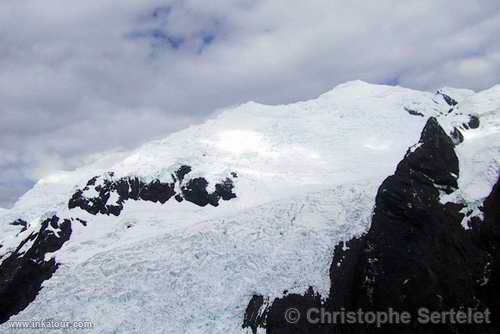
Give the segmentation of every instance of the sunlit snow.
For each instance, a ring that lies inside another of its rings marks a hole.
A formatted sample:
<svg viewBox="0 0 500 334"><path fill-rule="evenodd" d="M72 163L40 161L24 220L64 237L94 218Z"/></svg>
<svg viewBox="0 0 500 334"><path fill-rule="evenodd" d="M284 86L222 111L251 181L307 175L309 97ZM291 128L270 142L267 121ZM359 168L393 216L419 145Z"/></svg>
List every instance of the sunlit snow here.
<svg viewBox="0 0 500 334"><path fill-rule="evenodd" d="M335 243L367 231L378 186L395 168L410 147L416 147L422 129L429 116L436 116L447 132L468 120L468 112L480 116L480 129L463 130L464 140L456 149L460 162L460 192L441 199L477 203L488 194L500 171L500 85L480 93L449 88L444 90L458 101L459 114L448 114L449 107L441 97L432 93L356 81L341 85L313 100L287 105L269 106L251 103L222 111L203 124L191 127L128 153L114 154L72 172L59 173L39 181L11 210L0 211L0 229L4 250L15 245L18 228L7 224L20 217L36 225L48 212L56 212L60 218L78 217L88 222L86 227L74 220L72 237L54 256L61 266L33 303L12 320L57 318L61 320L92 320L95 325L94 333L240 333L243 313L249 298L256 293L279 297L283 290L302 293L310 285L326 296L329 286L328 272ZM67 210L68 200L77 187L82 187L91 178L113 170L115 177L129 176L165 180L182 164L192 165L194 176L204 176L212 185L230 172L238 173L234 181L237 198L215 207L198 207L188 202L169 201L165 204L129 200L119 217L88 214L79 209ZM408 114L407 108L423 113L423 117Z"/></svg>

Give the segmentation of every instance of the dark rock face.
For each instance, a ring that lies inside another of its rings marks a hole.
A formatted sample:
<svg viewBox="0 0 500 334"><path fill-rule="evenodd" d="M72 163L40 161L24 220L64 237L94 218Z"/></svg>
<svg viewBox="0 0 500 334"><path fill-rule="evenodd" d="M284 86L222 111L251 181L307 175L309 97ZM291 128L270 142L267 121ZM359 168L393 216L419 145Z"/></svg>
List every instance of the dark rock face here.
<svg viewBox="0 0 500 334"><path fill-rule="evenodd" d="M471 115L468 123L468 127L472 129L478 128L480 124L479 118L477 116Z"/></svg>
<svg viewBox="0 0 500 334"><path fill-rule="evenodd" d="M452 143L435 121L431 118L422 132L421 146L407 155L399 165L394 175L387 178L380 187L376 199L376 206L370 230L358 246L347 254L349 259L345 265L331 268L332 282L332 308L337 309L343 307L347 309L384 310L392 308L401 312L406 310L416 318L418 309L426 308L432 311L446 311L451 309L468 308L480 311L489 307L482 295L485 269L494 256L477 241L474 231L465 231L460 224L463 214L459 213L462 206L449 203L444 205L439 202L440 190L449 193L457 188L458 162ZM364 327L370 333L484 333L493 328L468 325L460 329L450 324L428 325L413 322L411 326L387 326L379 330ZM346 298L336 299L336 292L350 295ZM346 289L346 280L352 282L352 287ZM362 333L359 328L351 333Z"/></svg>
<svg viewBox="0 0 500 334"><path fill-rule="evenodd" d="M21 229L19 233L20 233L24 232L27 228L28 223L25 221L21 219L18 219L13 222L9 224L15 226L21 226Z"/></svg>
<svg viewBox="0 0 500 334"><path fill-rule="evenodd" d="M215 191L210 194L207 190L208 182L203 178L195 178L188 181L185 186L181 187L183 198L199 206L205 206L209 204L213 206L218 206L220 199L227 201L237 197L232 191L233 187L233 183L231 179L227 178L220 183L215 184Z"/></svg>
<svg viewBox="0 0 500 334"><path fill-rule="evenodd" d="M424 117L424 113L423 115L422 113L412 109L405 107L404 106L404 110L408 112L410 115Z"/></svg>
<svg viewBox="0 0 500 334"><path fill-rule="evenodd" d="M79 218L76 218L76 222L77 221L82 224L82 225L86 227L87 226L87 222L86 221Z"/></svg>
<svg viewBox="0 0 500 334"><path fill-rule="evenodd" d="M260 295L254 295L247 306L242 327L251 329L254 334L257 333L257 328L266 328L266 333L279 334L285 334L294 333L298 334L305 333L328 333L329 327L321 323L315 324L308 323L306 313L311 309L317 309L323 306L322 300L320 295L314 291L312 287L310 287L303 295L297 294L286 294L281 298L275 299L270 306L267 299Z"/></svg>
<svg viewBox="0 0 500 334"><path fill-rule="evenodd" d="M252 332L256 334L258 328L265 328L267 324L266 323L268 312L268 308L265 304L265 298L261 295L253 295L246 309L244 317L243 322L242 328L251 328Z"/></svg>
<svg viewBox="0 0 500 334"><path fill-rule="evenodd" d="M190 166L184 165L180 167L175 173L176 176L179 181L182 182L185 176L192 171L192 168Z"/></svg>
<svg viewBox="0 0 500 334"><path fill-rule="evenodd" d="M454 143L455 144L457 145L463 142L464 138L463 135L460 130L456 127L455 126L450 134L450 135Z"/></svg>
<svg viewBox="0 0 500 334"><path fill-rule="evenodd" d="M457 101L446 94L440 91L438 91L437 94L442 96L446 103L451 106L453 107L457 105L458 103Z"/></svg>
<svg viewBox="0 0 500 334"><path fill-rule="evenodd" d="M411 314L412 323L403 325L383 325L379 328L372 325L362 325L332 324L322 327L315 324L300 323L295 325L288 323L289 329L282 331L281 322L286 318L285 310L298 305L307 305L307 294L293 300L277 299L267 313L266 326L267 333L457 333L498 333L500 329L500 302L496 296L500 288L500 179L483 205L484 221L475 220L468 231L460 225L464 214L460 213L462 205L450 203L442 204L439 199L441 193L450 193L457 189L458 161L454 151L454 144L441 128L435 119L431 118L423 129L419 145L409 151L397 167L395 174L387 178L378 190L371 228L366 235L337 246L330 270L331 286L330 297L318 305L329 311L386 311L390 309ZM443 324L424 324L418 321L418 310L424 308L433 311L445 311L461 309L479 311L491 310L492 324L455 325L450 322Z"/></svg>
<svg viewBox="0 0 500 334"><path fill-rule="evenodd" d="M157 180L147 183L138 178L127 177L116 180L108 179L103 179L101 184L95 185L99 177L95 177L88 181L86 187L75 192L69 202L68 207L71 209L78 207L94 215L99 213L102 214L119 216L123 208L123 203L129 199L136 200L140 200L164 203L170 199L175 193L174 189L175 183L162 183ZM107 204L113 192L117 194L119 198L116 202ZM90 189L94 189L97 195L90 197L85 196L84 192Z"/></svg>
<svg viewBox="0 0 500 334"><path fill-rule="evenodd" d="M71 236L73 221L87 227L87 222L79 218L73 218L62 220L56 216L43 221L39 229L32 231L26 221L20 219L10 224L23 228L18 235L21 239L15 251L0 253L0 323L4 322L27 307L36 297L44 281L50 279L59 266L54 258L46 259L45 255L58 251ZM115 179L113 173L108 173L106 178L94 177L89 180L84 188L76 191L68 203L70 209L78 207L92 214L119 215L123 209L126 200L138 200L165 203L173 197L179 202L186 200L200 206L212 205L218 206L220 200L229 200L235 198L233 181L228 177L215 185L215 190L211 192L207 190L208 182L202 178L187 179L187 175L191 172L191 166L182 166L171 176L173 181L164 183L157 180L146 182L136 177L131 177ZM86 191L94 192L94 196L85 196ZM31 234L24 237L23 232ZM179 193L174 189L180 189ZM126 227L131 228L132 224Z"/></svg>
<svg viewBox="0 0 500 334"><path fill-rule="evenodd" d="M461 128L462 128L466 130L471 129L475 129L479 127L480 123L479 117L474 115L469 114L469 121L466 123L462 123Z"/></svg>
<svg viewBox="0 0 500 334"><path fill-rule="evenodd" d="M21 219L18 219L13 222L9 224L11 225L16 226L23 226L21 227L26 228L28 224L27 222Z"/></svg>
<svg viewBox="0 0 500 334"><path fill-rule="evenodd" d="M186 177L192 170L190 166L183 165L171 175L172 182L162 182L158 180L154 180L148 183L137 177L128 177L117 179L113 179L113 173L109 173L107 178L95 177L88 181L86 186L82 189L77 190L73 195L68 204L69 209L80 208L94 215L99 214L112 215L119 216L127 200L140 200L154 202L165 203L173 197L179 202L186 200L200 206L205 206L209 204L213 206L218 206L221 199L226 201L237 197L233 192L234 185L232 179L228 178L215 185L215 191L210 193L207 191L208 183L204 178L195 178L186 180ZM84 195L87 190L94 190L94 196ZM110 199L113 194L117 200L113 202ZM179 193L175 190L177 184L181 190ZM99 185L96 181L100 181Z"/></svg>
<svg viewBox="0 0 500 334"><path fill-rule="evenodd" d="M497 333L500 322L500 301L498 297L498 291L500 291L500 177L492 191L483 204L484 222L477 221L472 226L472 237L476 244L482 247L483 251L490 255L490 261L483 268L483 277L479 280L480 290L480 295L481 299L490 309L492 313L492 321L497 327Z"/></svg>
<svg viewBox="0 0 500 334"><path fill-rule="evenodd" d="M41 288L41 284L46 280L50 278L57 269L58 265L53 258L46 260L45 255L59 250L65 242L69 239L72 232L71 221L67 220L61 221L56 215L43 221L39 230L32 233L23 240L21 242L15 251L3 255L0 259L0 323L7 321L11 316L20 312L34 300ZM57 230L57 234L53 232Z"/></svg>
<svg viewBox="0 0 500 334"><path fill-rule="evenodd" d="M267 332L274 334L282 334L295 333L299 334L304 333L322 333L327 334L329 329L327 325L319 323L317 324L312 324L307 321L306 315L309 309L319 309L322 305L321 296L310 287L303 295L293 294L287 295L282 298L278 298L274 300L271 307L268 312L267 323Z"/></svg>

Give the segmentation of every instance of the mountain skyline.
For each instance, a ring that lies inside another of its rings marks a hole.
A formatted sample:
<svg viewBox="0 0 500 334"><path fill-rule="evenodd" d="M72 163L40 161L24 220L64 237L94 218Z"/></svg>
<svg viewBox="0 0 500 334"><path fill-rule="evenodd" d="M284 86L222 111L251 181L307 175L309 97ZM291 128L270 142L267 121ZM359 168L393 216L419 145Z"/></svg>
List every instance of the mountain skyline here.
<svg viewBox="0 0 500 334"><path fill-rule="evenodd" d="M256 333L280 331L283 307L332 306L323 297L340 305L350 302L349 295L357 295L365 281L364 268L378 261L391 273L390 281L378 272L369 275L376 291L391 291L390 298L375 298L376 305L399 304L405 308L431 301L431 308L456 308L480 301L482 307L499 307L492 293L483 294L484 289L495 289L498 279L495 232L498 221L498 193L500 125L500 84L480 92L448 88L434 93L351 80L312 100L285 105L270 106L252 102L222 111L210 119L125 153L110 154L69 172L59 172L42 179L11 209L0 213L0 329L37 319L79 320L94 324L89 333ZM415 287L401 296L400 287L408 276ZM350 270L359 260L361 273ZM365 258L363 254L373 253L373 244L378 255ZM424 295L430 285L433 299ZM359 247L341 247L358 241ZM418 284L422 279L436 284ZM313 326L313 333L325 333Z"/></svg>
<svg viewBox="0 0 500 334"><path fill-rule="evenodd" d="M314 98L343 82L358 79L374 83L396 85L433 92L445 86L482 90L497 84L500 73L500 4L496 1L405 1L386 0L371 4L361 1L344 2L322 0L308 1L218 1L210 4L201 0L91 1L70 5L61 0L39 1L35 0L23 1L5 0L0 5L0 37L2 41L0 89L0 206L10 207L17 198L41 178L57 170L71 170L105 152L133 149L148 141L161 138L176 131L205 121L214 110L253 101L266 104L285 104Z"/></svg>

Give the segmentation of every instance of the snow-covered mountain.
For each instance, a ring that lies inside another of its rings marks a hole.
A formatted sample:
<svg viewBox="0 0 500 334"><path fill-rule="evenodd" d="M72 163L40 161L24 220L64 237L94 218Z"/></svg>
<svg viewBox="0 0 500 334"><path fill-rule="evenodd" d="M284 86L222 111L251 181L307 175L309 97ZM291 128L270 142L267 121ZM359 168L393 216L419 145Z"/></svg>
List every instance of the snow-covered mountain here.
<svg viewBox="0 0 500 334"><path fill-rule="evenodd" d="M340 85L317 99L288 105L268 106L251 102L235 108L220 111L210 120L143 146L132 152L113 154L71 172L60 172L41 180L9 210L0 212L0 262L0 328L8 329L13 321L46 319L92 321L95 333L242 333L263 330L262 326L241 328L249 301L255 296L265 296L268 303L287 294L302 294L310 287L325 298L331 291L330 266L336 245L369 232L377 191L385 178L393 174L401 160L414 152L429 152L428 160L438 159L434 151L425 150L422 129L434 121L450 141L457 158L456 184L451 188L439 188L440 202L461 205L460 230L468 230L473 222L484 219L482 206L498 179L500 168L500 85L481 92L448 88L432 93L355 81Z"/></svg>

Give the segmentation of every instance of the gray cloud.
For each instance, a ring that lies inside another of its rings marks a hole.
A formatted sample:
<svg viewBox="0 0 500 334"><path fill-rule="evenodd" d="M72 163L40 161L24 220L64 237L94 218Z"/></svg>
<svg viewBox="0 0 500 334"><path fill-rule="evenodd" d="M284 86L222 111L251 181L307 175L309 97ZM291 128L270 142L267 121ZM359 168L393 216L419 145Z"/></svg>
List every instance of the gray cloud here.
<svg viewBox="0 0 500 334"><path fill-rule="evenodd" d="M368 1L292 0L173 1L91 0L69 3L63 0L2 0L0 8L0 206L8 206L37 179L57 169L73 169L91 154L117 148L129 149L153 138L162 137L187 125L203 121L214 109L251 100L267 103L285 103L317 96L343 81L357 79L431 90L446 85L480 90L497 83L500 75L500 4L497 0Z"/></svg>

